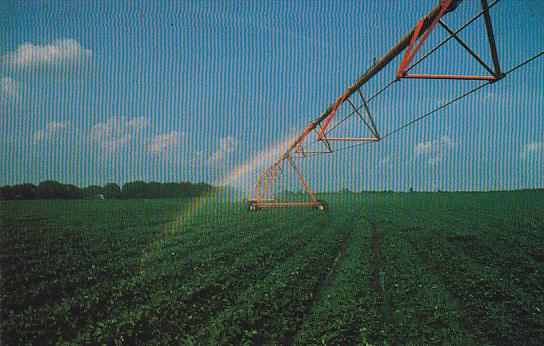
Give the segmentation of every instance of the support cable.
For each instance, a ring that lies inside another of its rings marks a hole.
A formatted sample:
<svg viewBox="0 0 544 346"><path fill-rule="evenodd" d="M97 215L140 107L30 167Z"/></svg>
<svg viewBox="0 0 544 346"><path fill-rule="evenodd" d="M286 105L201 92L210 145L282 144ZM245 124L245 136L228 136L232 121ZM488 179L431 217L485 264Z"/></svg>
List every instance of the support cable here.
<svg viewBox="0 0 544 346"><path fill-rule="evenodd" d="M298 137L276 163L266 171L264 192L260 187L261 200L263 193L269 192L271 181L277 173L277 167L283 160L288 160L298 174L308 193L316 203L311 191L298 171L292 160L296 157L289 154L296 147L296 153L301 151L303 155L299 157L323 155L317 152L305 154L304 149L310 145L323 140L328 140L324 137L364 107L368 110L367 105L396 82L398 77L388 83L365 102L360 88L372 77L379 72L399 54L408 44L408 40L413 39L414 35L418 36L417 27L408 33L361 77L333 104L319 117L307 127L303 134ZM435 108L430 110L418 117L405 123L377 139L378 140L389 137L406 128L419 122L428 117L478 91L486 86L499 80L536 59L544 55L544 50L534 55L503 73L500 70L494 42L490 37L490 42L495 70L493 74L495 78L485 79L485 82L442 104ZM481 64L491 73L490 69L461 39L456 35L482 15L485 17L488 36L493 35L489 18L489 10L501 0L494 0L488 7L487 0L481 0L483 9L454 32L441 22L443 26L451 35L434 47L410 66L403 69L405 73L412 69L428 57L452 38L456 39ZM349 114L326 131L327 126L331 120L339 105L358 90L364 104L357 106L348 99L353 109ZM307 135L325 120L325 124L319 133L318 138L310 143L300 147L301 143ZM436 23L436 16L440 17L443 12L438 5L425 17L425 25L435 18L430 28ZM332 150L326 153L341 151L370 143L366 141ZM452 11L461 0L454 0ZM337 138L341 141L345 138Z"/></svg>
<svg viewBox="0 0 544 346"><path fill-rule="evenodd" d="M466 22L462 25L457 30L453 31L446 27L446 29L450 35L440 43L434 47L426 53L410 66L406 68L405 72L408 72L427 58L434 52L446 43L453 38L458 39L457 34L463 30L471 24L477 19L483 15L487 12L498 3L500 2L500 0L496 0L488 6ZM353 111L329 128L327 132L324 133L324 136L331 133L335 129L355 114L355 111L359 111L364 105L361 105ZM366 103L370 103L374 98L378 96L386 90L398 80L393 79L380 90L368 99ZM313 140L313 141L300 148L303 149L320 141L318 140ZM354 146L359 146L366 143L359 143ZM441 24L445 27L445 23L439 23ZM478 56L477 59L482 64ZM469 48L469 53L473 53L470 50ZM483 66L487 69L489 67Z"/></svg>
<svg viewBox="0 0 544 346"><path fill-rule="evenodd" d="M407 73L420 63L426 58L446 43L456 35L485 13L487 12L501 0L496 0L488 6L487 9L481 11L476 15L460 27L453 33L436 46L422 56L415 62L410 66L405 69L406 74Z"/></svg>
<svg viewBox="0 0 544 346"><path fill-rule="evenodd" d="M369 98L367 100L367 104L368 104L374 99L384 92L396 82L394 79L389 82L383 87ZM328 134L356 113L353 110L352 112L343 118L339 122L334 124L330 127L328 131L326 131L324 135L326 136ZM305 145L300 148L301 150L320 141L321 140L315 139L314 140ZM364 105L364 104L357 107L358 111L362 109Z"/></svg>
<svg viewBox="0 0 544 346"><path fill-rule="evenodd" d="M474 88L438 107L429 111L421 116L384 135L380 137L383 139L392 135L413 124L418 122L442 109L464 98L488 85L493 83L492 81L488 81ZM504 76L505 76L511 73L529 63L543 55L544 55L544 50L543 50L519 64L504 72ZM333 152L341 151L349 149L354 147L358 147L369 143L363 142L343 147L333 150ZM314 140L314 141L305 146L305 147L318 142L318 140ZM389 87L392 83L386 86Z"/></svg>
<svg viewBox="0 0 544 346"><path fill-rule="evenodd" d="M392 80L388 83L381 89L373 95L367 100L367 104L371 102L371 101L382 93L386 90L396 82L396 80ZM328 134L333 130L340 125L345 121L355 114L355 111L353 111L345 117L340 121L329 128L329 129L324 135ZM360 111L363 107L365 105L361 105L355 109L358 111Z"/></svg>
<svg viewBox="0 0 544 346"><path fill-rule="evenodd" d="M419 117L412 120L404 124L390 132L380 138L382 139L388 137L418 122L424 119L450 105L470 95L488 85L493 83L492 80L484 83L445 103L436 108L429 111ZM505 72L504 73L504 77L536 59L543 55L544 55L544 50L543 50ZM334 150L335 152L345 150L363 145L369 143L358 143L344 147Z"/></svg>

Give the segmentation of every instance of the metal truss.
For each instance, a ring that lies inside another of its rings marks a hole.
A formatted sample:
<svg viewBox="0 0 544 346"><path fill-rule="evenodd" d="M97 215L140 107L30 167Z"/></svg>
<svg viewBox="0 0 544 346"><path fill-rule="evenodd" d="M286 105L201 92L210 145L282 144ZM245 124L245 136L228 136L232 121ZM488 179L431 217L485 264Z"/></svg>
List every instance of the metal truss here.
<svg viewBox="0 0 544 346"><path fill-rule="evenodd" d="M461 0L441 0L425 17L380 59L376 62L332 104L316 119L312 121L280 157L280 158L264 171L258 179L248 201L248 210L257 210L261 208L280 207L310 206L323 211L326 205L317 200L311 188L296 164L295 159L310 159L319 155L326 154L367 143L375 143L397 131L393 131L385 136L380 136L369 106L369 102L395 83L403 79L470 80L492 83L504 77L505 73L501 72L489 10L500 1L496 0L489 5L487 0L481 0L482 11L454 31L443 22L443 17L456 9ZM410 73L408 72L451 39L454 39L478 63L487 71L490 75L469 75L421 74ZM461 31L483 15L493 64L493 69L465 43L458 35ZM293 170L308 196L308 202L284 202L275 200L273 185L285 168ZM365 98L360 88L403 52L405 52L393 80L371 97ZM339 126L345 125L345 121L352 116L356 116L370 135L362 136L333 136L330 132ZM414 62L413 61L427 39L437 25L448 33L448 37ZM333 119L341 107L350 109L347 115L332 125ZM343 148L334 149L331 143L343 142L356 143ZM308 149L313 143L322 143L323 150ZM480 86L446 104L450 104L480 88ZM311 134L315 134L314 141L309 140ZM433 110L425 116L437 110Z"/></svg>

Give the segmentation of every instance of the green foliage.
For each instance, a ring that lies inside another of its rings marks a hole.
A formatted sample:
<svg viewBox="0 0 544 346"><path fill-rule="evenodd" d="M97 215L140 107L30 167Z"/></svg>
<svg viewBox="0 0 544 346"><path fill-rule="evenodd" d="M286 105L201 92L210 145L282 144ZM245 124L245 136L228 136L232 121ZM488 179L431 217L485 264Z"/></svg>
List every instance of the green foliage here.
<svg viewBox="0 0 544 346"><path fill-rule="evenodd" d="M217 190L214 186L204 183L192 183L188 182L176 183L166 183L134 181L124 184L122 190L120 186L114 183L109 183L102 187L93 185L84 188L80 188L71 184L63 184L59 182L49 180L38 183L38 186L31 184L22 184L11 186L4 186L0 187L0 200L27 199L78 199L82 198L89 199L116 199L123 198L127 199L140 198L188 198L201 197Z"/></svg>
<svg viewBox="0 0 544 346"><path fill-rule="evenodd" d="M112 183L108 183L110 184L106 184L103 188L103 194L105 198L110 199L116 199L121 197L121 189L118 184Z"/></svg>
<svg viewBox="0 0 544 346"><path fill-rule="evenodd" d="M203 197L197 201L164 199L62 201L58 200L0 201L0 303L2 310L0 329L3 344L51 344L55 343L94 344L343 344L511 344L540 345L544 339L544 269L543 265L544 193L540 191L487 193L351 193L322 195L331 207L327 214L307 209L266 210L247 214L243 205ZM89 193L105 192L93 186Z"/></svg>

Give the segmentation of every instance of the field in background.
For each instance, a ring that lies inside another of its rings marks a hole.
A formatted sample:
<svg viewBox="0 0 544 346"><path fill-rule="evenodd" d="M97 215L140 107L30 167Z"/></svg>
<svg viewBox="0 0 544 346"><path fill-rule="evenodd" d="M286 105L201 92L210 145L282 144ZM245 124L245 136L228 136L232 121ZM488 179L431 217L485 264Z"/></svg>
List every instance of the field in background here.
<svg viewBox="0 0 544 346"><path fill-rule="evenodd" d="M248 214L243 205L210 201L188 202L173 200L8 201L0 203L1 344L75 342L132 343L136 340L155 343L236 344L246 341L254 343L307 344L354 343L389 344L543 344L544 338L544 191L479 193L383 193L323 195L331 209L326 213L304 209L266 210Z"/></svg>

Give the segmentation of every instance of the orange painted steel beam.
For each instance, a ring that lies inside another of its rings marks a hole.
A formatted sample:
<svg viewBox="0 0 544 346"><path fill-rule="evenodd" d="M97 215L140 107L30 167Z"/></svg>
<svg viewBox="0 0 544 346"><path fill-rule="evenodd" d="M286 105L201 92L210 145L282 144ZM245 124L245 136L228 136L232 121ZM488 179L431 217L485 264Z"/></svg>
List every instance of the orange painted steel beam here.
<svg viewBox="0 0 544 346"><path fill-rule="evenodd" d="M423 79L438 79L461 80L475 80L495 82L504 76L500 69L497 52L489 11L489 6L486 0L481 0L482 8L482 12L484 16L489 44L495 70L491 70L484 61L459 38L456 33L441 21L441 16L445 13L445 9L451 0L444 0L442 11L438 15L430 26L422 36L417 46L412 51L412 47L419 34L419 27L422 22L418 23L411 42L405 53L396 75L396 79L399 80L402 78ZM475 60L479 62L483 67L491 73L491 76L462 75L424 74L408 74L406 70L411 61L420 48L431 31L437 23L440 23L452 37L458 41L461 46L467 50Z"/></svg>
<svg viewBox="0 0 544 346"><path fill-rule="evenodd" d="M253 204L254 205L258 207L280 207L301 206L316 206L321 204L318 202L282 202L264 203L258 202Z"/></svg>
<svg viewBox="0 0 544 346"><path fill-rule="evenodd" d="M315 127L313 122L311 125L307 127L300 137L290 146L286 153L290 152L294 147L295 151L295 152L299 152L301 144L302 144L303 140L307 137L310 132L314 130L317 125L315 125Z"/></svg>
<svg viewBox="0 0 544 346"><path fill-rule="evenodd" d="M326 129L332 120L340 104L358 90L365 83L382 69L406 48L411 47L420 36L423 35L414 52L407 52L415 55L421 45L437 22L445 13L454 9L461 0L442 0L429 14L419 21L415 28L403 37L400 42L391 49L360 78L350 87L318 118L317 122L320 123L324 120L325 121L318 135L318 140L322 140L324 136ZM409 64L411 58L405 63ZM403 60L408 58L405 56Z"/></svg>
<svg viewBox="0 0 544 346"><path fill-rule="evenodd" d="M272 166L271 173L267 175L267 181L266 181L264 190L261 191L260 198L264 198L265 195L267 191L268 191L277 171L278 166L281 164L281 161L278 161L277 163Z"/></svg>
<svg viewBox="0 0 544 346"><path fill-rule="evenodd" d="M303 176L291 158L289 156L288 160L291 165L295 171L299 179L302 183L308 195L309 195L313 202L317 202L311 190L311 189Z"/></svg>
<svg viewBox="0 0 544 346"><path fill-rule="evenodd" d="M349 98L349 96L345 94L344 94L335 102L331 111L325 120L325 121L318 135L318 140L321 140L324 136L326 130L328 126L332 120L339 107L345 100Z"/></svg>
<svg viewBox="0 0 544 346"><path fill-rule="evenodd" d="M403 52L404 49L409 45L415 31L415 26L394 46L377 61L358 79L348 88L345 91L342 97L349 97L359 89L384 68L394 59ZM329 116L337 102L337 101L331 105L315 120L307 127L299 137L295 139L282 156L282 159L305 138L310 132L320 124ZM423 23L420 29L422 31L426 31L442 10L441 4L437 4L423 19ZM448 13L454 10L461 1L462 0L452 0L444 13Z"/></svg>
<svg viewBox="0 0 544 346"><path fill-rule="evenodd" d="M431 23L429 27L425 29L421 37L419 37L421 29L423 25L422 21L419 22L414 33L409 46L406 51L398 71L397 70L396 79L398 80L403 77L404 74L407 67L413 59L422 46L423 44L438 22L445 13L449 6L450 6L451 0L442 0L439 5L441 8L436 16ZM417 40L418 38L419 41L414 49L413 46Z"/></svg>
<svg viewBox="0 0 544 346"><path fill-rule="evenodd" d="M379 139L377 138L372 137L370 138L365 138L347 137L326 137L326 140L331 141L379 141Z"/></svg>
<svg viewBox="0 0 544 346"><path fill-rule="evenodd" d="M415 43L420 34L420 30L423 24L423 20L420 20L416 26L415 30L409 45L406 49L405 55L404 55L398 70L396 74L396 80L400 79L405 71L405 70L409 63L413 58L413 55L411 55L412 50Z"/></svg>
<svg viewBox="0 0 544 346"><path fill-rule="evenodd" d="M331 105L315 120L311 122L297 138L291 143L287 149L273 165L263 173L262 179L259 177L259 185L264 181L264 189L259 189L260 194L255 205L271 207L278 206L311 205L319 205L304 178L291 159L291 154L294 150L299 153L301 149L301 144L311 132L319 126L321 127L316 138L320 141L380 141L373 119L371 118L373 130L372 131L376 138L339 138L333 139L325 137L325 132L339 107L343 102L356 92L360 92L360 88L390 63L395 58L405 50L411 44L413 48L413 45L422 34L423 36L415 50L417 51L424 40L440 18L446 13L453 11L462 0L440 0L440 3L433 8L423 19L394 46L381 58L377 61L360 77ZM275 202L263 204L258 201L264 198L271 185L272 181L276 176L277 167L286 159L290 161L298 176L307 191L313 202ZM366 111L370 114L364 98L362 98Z"/></svg>
<svg viewBox="0 0 544 346"><path fill-rule="evenodd" d="M491 81L495 81L498 79L494 76L483 76L461 75L442 75L420 74L405 74L402 78L423 79L440 79L463 80L476 80Z"/></svg>

